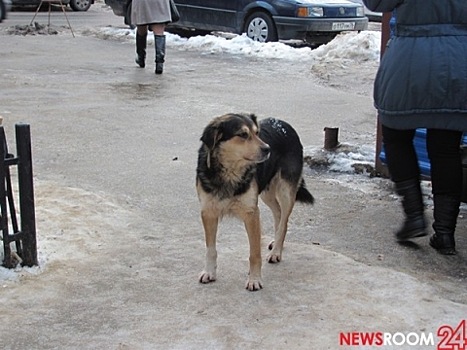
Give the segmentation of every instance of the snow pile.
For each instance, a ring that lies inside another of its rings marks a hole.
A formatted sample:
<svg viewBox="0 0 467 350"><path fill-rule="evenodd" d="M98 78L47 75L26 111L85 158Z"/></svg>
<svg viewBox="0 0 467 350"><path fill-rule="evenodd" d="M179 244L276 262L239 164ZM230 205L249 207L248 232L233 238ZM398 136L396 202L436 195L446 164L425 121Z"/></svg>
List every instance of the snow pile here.
<svg viewBox="0 0 467 350"><path fill-rule="evenodd" d="M312 56L317 60L327 62L331 61L334 62L341 60L350 60L359 62L368 61L378 61L380 56L381 34L380 32L370 31L362 31L364 32L356 33L352 32L338 35L335 39L325 45L323 45L312 51Z"/></svg>
<svg viewBox="0 0 467 350"><path fill-rule="evenodd" d="M40 266L28 267L22 267L18 264L15 269L0 268L0 282L7 284L7 281L15 282L21 278L42 273L49 266L64 266L64 261L88 259L92 256L99 260L103 252L104 246L110 242L119 245L127 244L129 230L135 217L133 213L107 197L94 192L89 192L76 188L61 187L52 182L43 182L36 179L35 184L35 202L38 262ZM0 249L0 261L3 261L3 249Z"/></svg>
<svg viewBox="0 0 467 350"><path fill-rule="evenodd" d="M341 144L333 150L328 150L318 147L304 147L304 154L305 162L313 169L323 170L339 173L367 173L373 176L374 174L375 152L374 146L366 145L358 146L347 144Z"/></svg>
<svg viewBox="0 0 467 350"><path fill-rule="evenodd" d="M19 264L15 269L11 269L0 267L0 281L14 281L18 279L22 276L31 275L35 275L40 273L44 267L45 261L39 258L39 266L27 267L21 267ZM3 249L0 253L0 261L3 261Z"/></svg>
<svg viewBox="0 0 467 350"><path fill-rule="evenodd" d="M188 38L183 38L178 35L166 33L166 42L168 47L177 48L182 50L199 51L211 54L224 54L241 55L266 59L281 59L299 61L322 61L326 62L333 61L347 60L358 62L379 60L381 33L376 31L364 31L359 33L353 32L348 32L340 34L332 41L313 50L308 47L295 48L282 42L259 43L248 38L245 34L241 35L229 34L195 36ZM99 29L89 28L83 31L83 35L94 35L103 39L110 39L135 41L135 30L111 27L104 27ZM153 45L153 36L150 32L147 39L149 45Z"/></svg>
<svg viewBox="0 0 467 350"><path fill-rule="evenodd" d="M271 59L304 60L308 60L312 57L310 48L295 48L280 42L274 42L262 43L254 41L249 38L244 34L229 39L212 35L201 36L197 36L187 39L181 38L169 33L168 38L168 46L177 46L187 50L199 50L206 51L212 54L220 54L225 53L239 55L251 56L261 58Z"/></svg>
<svg viewBox="0 0 467 350"><path fill-rule="evenodd" d="M375 159L375 151L374 146L368 146L364 145L357 148L356 150L347 152L330 152L329 156L329 160L330 166L328 170L338 172L355 172L355 164L363 164L373 166Z"/></svg>

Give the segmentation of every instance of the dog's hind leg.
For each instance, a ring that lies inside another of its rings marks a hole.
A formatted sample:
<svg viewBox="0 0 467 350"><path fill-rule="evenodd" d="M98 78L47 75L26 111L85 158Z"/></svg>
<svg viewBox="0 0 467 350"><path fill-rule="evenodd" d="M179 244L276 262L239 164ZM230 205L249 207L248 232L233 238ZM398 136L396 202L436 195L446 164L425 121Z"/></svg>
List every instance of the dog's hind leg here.
<svg viewBox="0 0 467 350"><path fill-rule="evenodd" d="M261 229L259 213L259 209L255 207L255 209L241 213L241 218L243 219L249 240L250 251L250 255L249 259L250 263L249 273L249 277L247 281L246 288L250 291L255 291L263 288L261 273L261 267L262 263L261 254Z"/></svg>
<svg viewBox="0 0 467 350"><path fill-rule="evenodd" d="M274 231L275 233L279 225L281 217L281 208L275 196L275 190L269 189L271 190L266 190L262 192L260 196L261 196L262 201L269 207L273 215L274 223ZM274 243L274 238L268 245L269 250L272 250Z"/></svg>
<svg viewBox="0 0 467 350"><path fill-rule="evenodd" d="M216 280L217 260L216 238L219 220L219 216L215 213L208 210L202 210L201 215L204 229L205 233L206 253L205 268L201 273L198 280L202 283L207 283L212 282Z"/></svg>
<svg viewBox="0 0 467 350"><path fill-rule="evenodd" d="M293 209L295 203L296 189L286 181L279 181L274 188L269 189L272 192L261 197L262 199L269 198L265 202L271 209L274 215L275 229L274 241L269 244L270 253L266 259L269 263L277 263L281 261L282 257L282 251L288 227L288 221ZM272 200L272 196L274 196L274 201Z"/></svg>

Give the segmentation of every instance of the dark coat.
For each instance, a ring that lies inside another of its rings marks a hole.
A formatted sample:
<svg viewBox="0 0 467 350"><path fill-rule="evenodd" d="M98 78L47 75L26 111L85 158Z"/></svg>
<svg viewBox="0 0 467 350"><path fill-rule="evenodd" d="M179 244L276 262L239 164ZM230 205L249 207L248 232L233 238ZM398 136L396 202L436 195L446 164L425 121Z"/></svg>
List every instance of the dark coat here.
<svg viewBox="0 0 467 350"><path fill-rule="evenodd" d="M374 85L374 101L383 125L397 129L431 128L467 131L467 0L362 0L371 11L388 12L396 10L396 20L395 37L391 39L381 61Z"/></svg>

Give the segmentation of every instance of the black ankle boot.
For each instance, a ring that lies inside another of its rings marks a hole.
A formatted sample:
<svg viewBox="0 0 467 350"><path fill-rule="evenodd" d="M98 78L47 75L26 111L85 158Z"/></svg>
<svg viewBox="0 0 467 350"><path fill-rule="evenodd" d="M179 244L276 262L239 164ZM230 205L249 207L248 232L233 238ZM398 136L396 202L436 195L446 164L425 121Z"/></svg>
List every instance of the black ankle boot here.
<svg viewBox="0 0 467 350"><path fill-rule="evenodd" d="M137 33L139 32L136 32L136 50L137 56L135 60L135 62L142 68L146 67L145 66L146 51L147 41L147 36L142 36Z"/></svg>
<svg viewBox="0 0 467 350"><path fill-rule="evenodd" d="M433 199L434 203L434 222L432 226L435 232L430 239L430 245L440 253L444 255L452 255L456 254L455 245L454 234L457 222L457 218L459 213L460 200L460 196L440 195L435 194Z"/></svg>
<svg viewBox="0 0 467 350"><path fill-rule="evenodd" d="M155 70L155 74L162 74L163 72L163 64L165 61L165 49L166 39L165 35L154 35L155 41L155 52L156 50L155 59L156 65Z"/></svg>
<svg viewBox="0 0 467 350"><path fill-rule="evenodd" d="M405 220L403 225L396 233L396 237L398 241L405 241L413 238L425 236L427 235L424 214L424 207L420 185L418 178L405 181L396 183L396 190L399 195L402 196L402 204L405 215Z"/></svg>

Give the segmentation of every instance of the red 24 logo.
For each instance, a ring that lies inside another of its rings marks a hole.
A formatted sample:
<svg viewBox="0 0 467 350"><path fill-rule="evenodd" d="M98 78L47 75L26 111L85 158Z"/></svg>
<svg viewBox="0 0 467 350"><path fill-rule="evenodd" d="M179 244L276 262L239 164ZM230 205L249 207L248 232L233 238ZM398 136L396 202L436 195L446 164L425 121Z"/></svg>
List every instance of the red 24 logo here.
<svg viewBox="0 0 467 350"><path fill-rule="evenodd" d="M437 335L442 338L438 345L437 350L467 350L467 341L466 320L462 320L456 328L446 325L441 326L438 330Z"/></svg>

